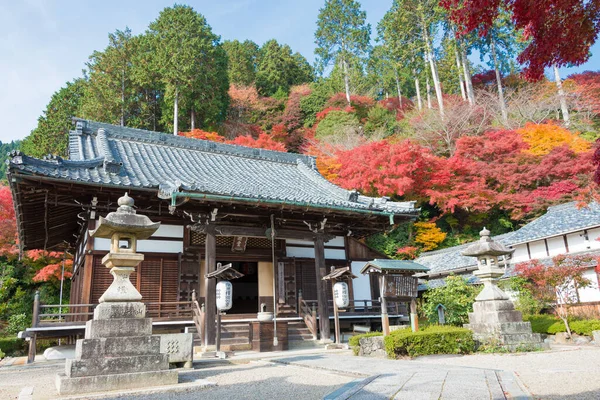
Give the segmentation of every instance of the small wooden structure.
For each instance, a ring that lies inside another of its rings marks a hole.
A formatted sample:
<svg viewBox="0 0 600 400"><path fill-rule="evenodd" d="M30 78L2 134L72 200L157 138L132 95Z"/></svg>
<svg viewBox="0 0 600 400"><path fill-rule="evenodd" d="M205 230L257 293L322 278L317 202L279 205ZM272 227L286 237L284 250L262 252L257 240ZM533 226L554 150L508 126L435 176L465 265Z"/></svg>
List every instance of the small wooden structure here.
<svg viewBox="0 0 600 400"><path fill-rule="evenodd" d="M376 274L378 277L382 308L382 327L384 336L388 336L390 332L387 308L387 300L404 301L410 301L410 312L411 326L414 332L418 330L418 323L415 300L418 294L418 278L412 275L416 273L426 272L430 269L413 261L403 260L376 259L367 263L361 270L361 274Z"/></svg>
<svg viewBox="0 0 600 400"><path fill-rule="evenodd" d="M332 265L331 272L327 275L321 278L326 281L331 281L332 294L333 298L334 319L335 329L335 344L341 344L340 333L339 312L335 297L334 288L335 283L339 281L350 281L355 278L358 278L351 271L350 267L339 268L335 269Z"/></svg>
<svg viewBox="0 0 600 400"><path fill-rule="evenodd" d="M245 275L234 269L231 263L224 265L218 262L216 270L205 275L205 279L215 279L216 282L223 280L229 281L230 280L240 278ZM216 337L216 351L220 353L221 331L221 311L217 310L216 312L217 316ZM216 297L216 291L215 294Z"/></svg>

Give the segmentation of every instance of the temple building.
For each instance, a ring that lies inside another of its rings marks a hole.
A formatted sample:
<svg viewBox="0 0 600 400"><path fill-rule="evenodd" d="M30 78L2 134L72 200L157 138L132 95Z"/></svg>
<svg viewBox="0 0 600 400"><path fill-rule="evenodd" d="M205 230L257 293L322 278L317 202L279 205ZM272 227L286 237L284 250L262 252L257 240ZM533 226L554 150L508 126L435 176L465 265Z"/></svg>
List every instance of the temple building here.
<svg viewBox="0 0 600 400"><path fill-rule="evenodd" d="M136 212L162 224L150 239L139 241L137 249L146 256L132 278L157 326L179 329L201 325L193 303L203 305L201 317L206 324L203 341L210 346L215 339L215 280L206 279L206 274L214 272L218 263L229 263L244 276L233 281L233 305L224 322L243 324L253 320L262 307L311 330L313 337L330 338L329 318L332 313L330 287L321 279L334 267L349 267L359 277L350 284L351 306L339 317L355 323L367 324L380 318L377 282L359 273L367 261L382 257L360 242L361 238L414 219L418 213L413 202L393 202L386 198L372 198L336 186L319 175L314 157L218 143L76 119L75 128L69 135L68 158L52 157L38 160L16 151L9 156L8 177L14 198L21 249L69 250L74 256L69 315L63 324L45 324L43 314L29 330L30 334L49 335L54 332L77 334L113 278L100 262L111 246L108 239L92 238L87 233L97 227L98 219L117 208L117 199L127 193L135 200ZM406 318L405 306L388 303L390 318Z"/></svg>

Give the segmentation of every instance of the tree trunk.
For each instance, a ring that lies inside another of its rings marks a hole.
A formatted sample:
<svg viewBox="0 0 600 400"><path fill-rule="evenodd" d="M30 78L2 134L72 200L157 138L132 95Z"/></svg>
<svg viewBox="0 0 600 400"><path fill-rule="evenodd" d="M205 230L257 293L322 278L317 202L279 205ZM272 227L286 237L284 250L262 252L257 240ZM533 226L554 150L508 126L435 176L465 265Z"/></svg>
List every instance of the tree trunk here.
<svg viewBox="0 0 600 400"><path fill-rule="evenodd" d="M173 129L173 133L176 137L178 134L178 91L177 89L175 90L174 105Z"/></svg>
<svg viewBox="0 0 600 400"><path fill-rule="evenodd" d="M455 50L454 48L456 62L458 73L460 90L463 101L467 101L466 91L465 90L465 84L463 76L462 68L458 51L458 50L455 46ZM458 40L455 45L458 46Z"/></svg>
<svg viewBox="0 0 600 400"><path fill-rule="evenodd" d="M421 95L420 90L420 86L419 79L417 75L415 70L413 70L414 77L415 83L415 87L417 99L417 102L419 111L421 111L423 107Z"/></svg>
<svg viewBox="0 0 600 400"><path fill-rule="evenodd" d="M401 87L398 73L397 69L394 69L395 75L396 84L397 88L397 92L399 101L399 108L402 109L402 104Z"/></svg>
<svg viewBox="0 0 600 400"><path fill-rule="evenodd" d="M471 105L475 105L475 99L472 82L466 52L462 46L461 47L460 51L462 63L464 75L467 97Z"/></svg>
<svg viewBox="0 0 600 400"><path fill-rule="evenodd" d="M427 103L428 109L430 109L432 108L431 97L431 93L430 95L431 89L429 81L429 77L427 77L426 80L426 87Z"/></svg>
<svg viewBox="0 0 600 400"><path fill-rule="evenodd" d="M125 69L123 69L122 72L121 93L121 117L120 124L121 126L125 126Z"/></svg>
<svg viewBox="0 0 600 400"><path fill-rule="evenodd" d="M563 89L559 71L557 66L555 63L553 66L555 78L556 85L558 89L558 92L560 104L564 122L566 126L570 126L570 118L569 111L567 105L565 93Z"/></svg>
<svg viewBox="0 0 600 400"><path fill-rule="evenodd" d="M424 18L422 15L422 29L424 37L426 48L427 56L431 69L433 81L440 113L443 120L444 116L444 109L442 93L441 85L440 83L436 65L431 48L431 45L429 41L429 36L425 24Z"/></svg>
<svg viewBox="0 0 600 400"><path fill-rule="evenodd" d="M347 63L345 59L343 57L342 61L344 73L344 82L345 86L346 98L349 106L350 105L351 105L350 95L350 91L349 76Z"/></svg>
<svg viewBox="0 0 600 400"><path fill-rule="evenodd" d="M191 112L191 116L190 120L191 124L191 130L193 130L195 129L196 121L196 115L194 109L192 108Z"/></svg>
<svg viewBox="0 0 600 400"><path fill-rule="evenodd" d="M495 41L492 38L490 45L492 55L493 59L496 78L497 82L499 99L502 117L503 122L506 126L508 123L508 116L506 104L504 96L501 77L497 58Z"/></svg>

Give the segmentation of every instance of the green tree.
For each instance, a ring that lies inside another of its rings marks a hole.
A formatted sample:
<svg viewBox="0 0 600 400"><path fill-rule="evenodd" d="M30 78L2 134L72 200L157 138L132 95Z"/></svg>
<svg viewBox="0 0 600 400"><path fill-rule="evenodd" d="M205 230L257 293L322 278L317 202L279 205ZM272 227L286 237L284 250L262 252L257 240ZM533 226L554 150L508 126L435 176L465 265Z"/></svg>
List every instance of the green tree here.
<svg viewBox="0 0 600 400"><path fill-rule="evenodd" d="M256 79L256 73L259 54L259 46L252 41L248 40L241 42L237 40L226 41L222 44L228 56L228 77L230 83L243 86L248 86L253 85Z"/></svg>
<svg viewBox="0 0 600 400"><path fill-rule="evenodd" d="M354 0L326 0L325 5L319 12L315 37L317 61L322 71L333 62L340 65L343 72L344 84L347 101L350 105L350 61L352 57L359 60L363 60L369 50L371 27L366 21L366 12L361 10L360 3Z"/></svg>
<svg viewBox="0 0 600 400"><path fill-rule="evenodd" d="M109 35L109 46L103 51L94 51L90 57L87 65L89 78L81 110L91 119L123 126L128 125L128 119L136 110L135 104L139 94L132 81L132 63L135 51L135 42L130 29L126 27L124 31L117 30Z"/></svg>
<svg viewBox="0 0 600 400"><path fill-rule="evenodd" d="M424 303L423 310L428 319L432 323L438 323L438 315L437 306L440 304L445 307L445 319L447 324L461 326L468 322L468 313L472 311L472 307L476 297L482 288L469 284L464 277L451 275L445 279L445 285L427 290L424 295Z"/></svg>
<svg viewBox="0 0 600 400"><path fill-rule="evenodd" d="M292 54L291 48L287 45L281 45L273 39L268 41L261 47L256 75L256 86L260 94L267 96L272 96L279 90L288 93L290 88L295 85L311 82L314 78L313 71L306 59L298 53Z"/></svg>
<svg viewBox="0 0 600 400"><path fill-rule="evenodd" d="M46 155L51 154L65 156L67 152L68 137L68 133L72 125L72 118L76 116L86 117L80 113L82 99L84 95L87 82L82 79L76 79L72 82L67 82L66 86L54 93L42 116L39 117L37 127L23 141L21 145L21 150L28 155L40 158Z"/></svg>
<svg viewBox="0 0 600 400"><path fill-rule="evenodd" d="M190 127L195 129L197 113L204 118L203 125L213 121L222 120L225 116L227 105L227 91L228 87L226 54L220 43L220 38L213 33L205 18L188 6L176 5L162 11L157 19L149 25L148 33L153 45L153 69L157 71L161 80L165 85L165 96L173 105L173 133L177 134L179 127L179 102L181 98L190 111Z"/></svg>

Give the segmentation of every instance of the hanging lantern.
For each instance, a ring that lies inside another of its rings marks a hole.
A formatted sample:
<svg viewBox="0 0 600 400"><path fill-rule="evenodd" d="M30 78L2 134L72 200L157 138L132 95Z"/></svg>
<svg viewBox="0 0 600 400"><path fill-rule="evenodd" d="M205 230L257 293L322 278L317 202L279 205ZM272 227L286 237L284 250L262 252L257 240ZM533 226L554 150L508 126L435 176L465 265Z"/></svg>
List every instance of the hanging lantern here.
<svg viewBox="0 0 600 400"><path fill-rule="evenodd" d="M350 300L349 297L349 293L348 284L345 282L336 282L333 287L333 292L336 304L338 308L346 308L349 304Z"/></svg>
<svg viewBox="0 0 600 400"><path fill-rule="evenodd" d="M228 281L219 281L216 285L216 306L219 311L225 311L229 310L232 306L232 284Z"/></svg>

